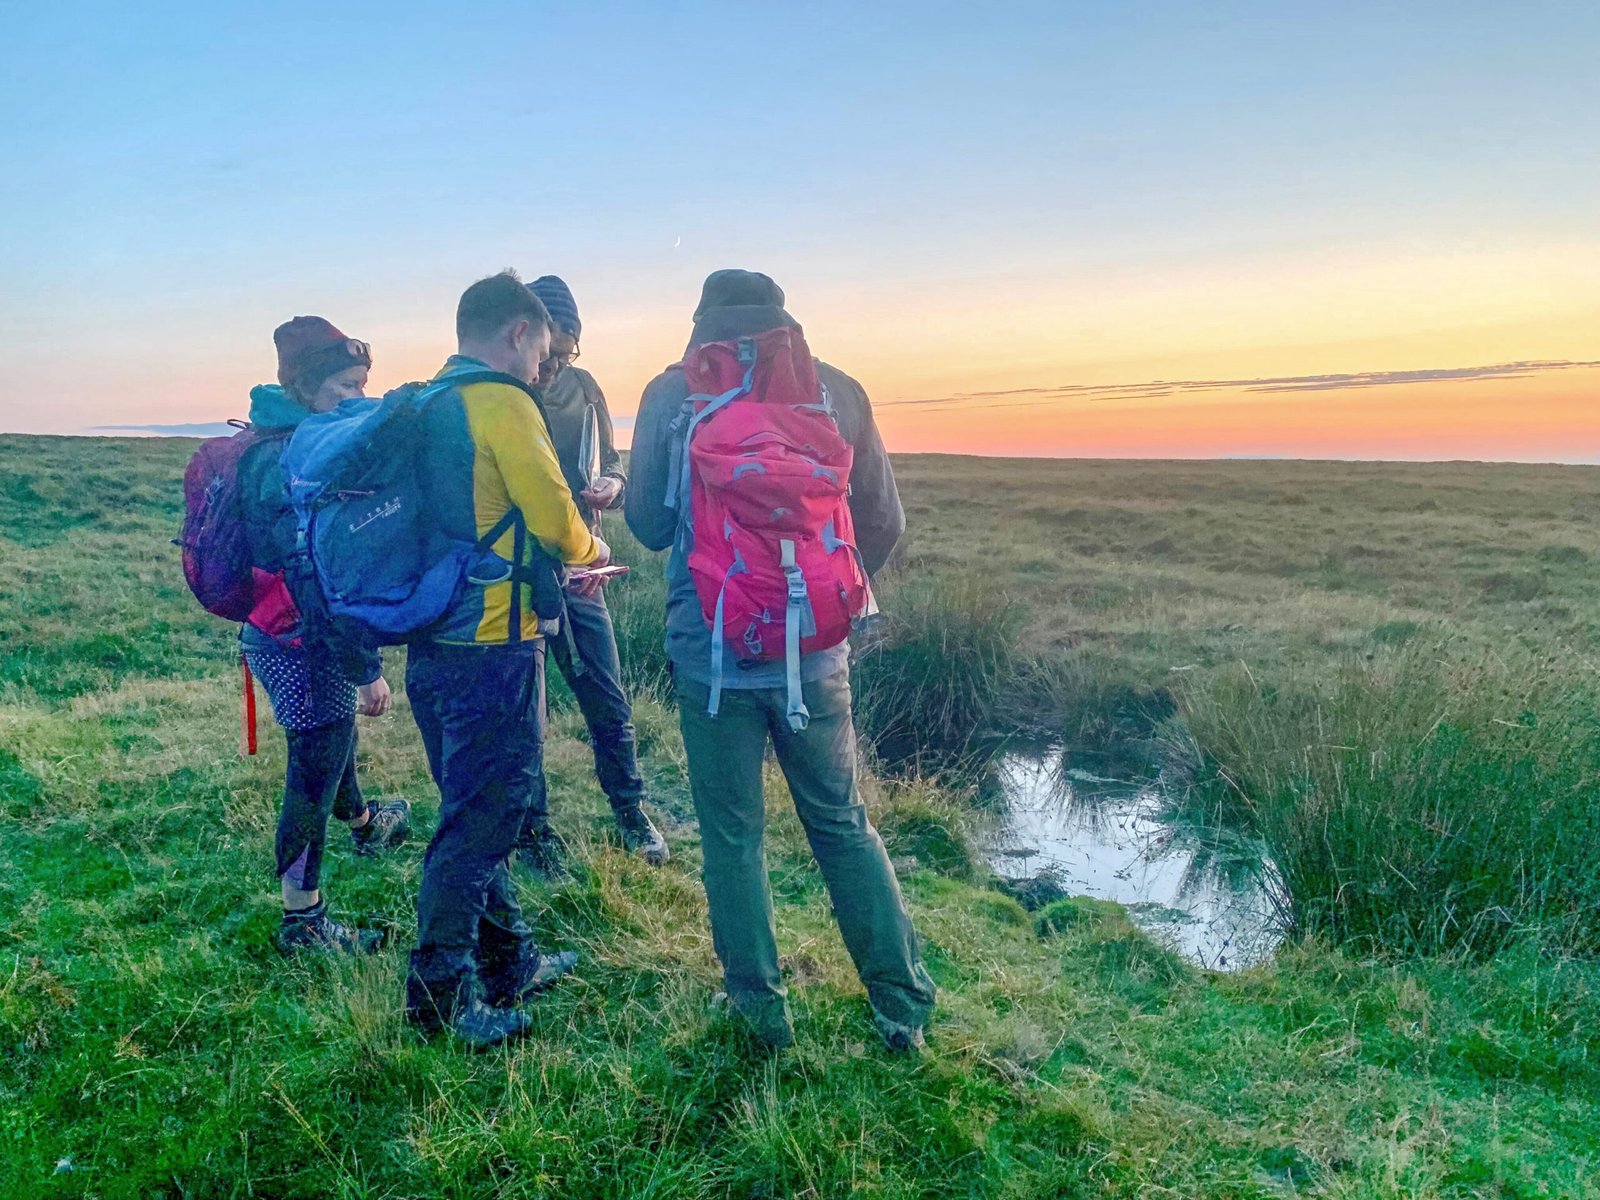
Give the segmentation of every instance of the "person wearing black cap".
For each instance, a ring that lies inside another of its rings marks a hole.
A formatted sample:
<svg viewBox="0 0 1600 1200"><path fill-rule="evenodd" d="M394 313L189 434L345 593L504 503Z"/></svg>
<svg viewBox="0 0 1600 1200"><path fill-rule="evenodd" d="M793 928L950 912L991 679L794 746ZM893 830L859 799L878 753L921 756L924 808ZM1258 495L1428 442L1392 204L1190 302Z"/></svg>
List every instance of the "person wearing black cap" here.
<svg viewBox="0 0 1600 1200"><path fill-rule="evenodd" d="M668 861L668 843L641 806L648 792L639 769L631 703L623 686L616 637L602 587L593 582L568 587L560 633L550 639L549 653L576 697L589 729L598 779L611 805L624 848L656 866ZM559 461L582 517L593 526L599 513L617 506L626 488L626 474L615 446L605 397L590 372L573 365L578 356L582 325L573 295L563 279L548 274L527 285L549 311L552 323L550 356L542 362L537 387ZM518 841L518 861L548 880L563 875L564 844L549 822L547 784L542 769Z"/></svg>
<svg viewBox="0 0 1600 1200"><path fill-rule="evenodd" d="M688 568L687 506L669 504L675 462L681 462L690 387L681 363L651 381L644 393L633 439L626 516L629 527L646 548L672 550L667 567L667 642L703 856L703 874L716 953L723 967L728 1006L772 1049L790 1045L793 1029L778 962L774 916L763 851L765 808L762 766L770 741L823 874L843 937L868 994L877 1028L892 1050L920 1049L936 995L892 866L859 796L847 642L798 656L796 668L808 721L788 720L789 667L784 661L759 661L714 654L711 630ZM855 380L820 360L815 365L824 401L853 452L847 494L861 566L869 576L885 564L906 525L893 474L865 392ZM769 276L727 269L706 279L688 351L714 343L755 339L766 332L799 326L784 308L784 293Z"/></svg>

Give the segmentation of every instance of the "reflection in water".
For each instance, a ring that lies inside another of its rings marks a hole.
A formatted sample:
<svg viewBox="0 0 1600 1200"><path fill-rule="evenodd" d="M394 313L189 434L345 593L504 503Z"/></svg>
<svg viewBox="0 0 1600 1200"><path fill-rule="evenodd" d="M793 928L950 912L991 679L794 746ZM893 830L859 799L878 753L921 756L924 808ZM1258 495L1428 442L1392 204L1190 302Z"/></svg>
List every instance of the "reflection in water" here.
<svg viewBox="0 0 1600 1200"><path fill-rule="evenodd" d="M998 760L997 769L1005 801L1001 823L991 843L990 862L1000 874L1015 881L1050 873L1073 895L1085 895L1121 903L1140 927L1204 967L1236 970L1266 960L1281 940L1282 883L1275 867L1258 847L1239 837L1171 824L1162 795L1151 789L1136 790L1065 769L1060 752L1040 757L1013 755Z"/></svg>

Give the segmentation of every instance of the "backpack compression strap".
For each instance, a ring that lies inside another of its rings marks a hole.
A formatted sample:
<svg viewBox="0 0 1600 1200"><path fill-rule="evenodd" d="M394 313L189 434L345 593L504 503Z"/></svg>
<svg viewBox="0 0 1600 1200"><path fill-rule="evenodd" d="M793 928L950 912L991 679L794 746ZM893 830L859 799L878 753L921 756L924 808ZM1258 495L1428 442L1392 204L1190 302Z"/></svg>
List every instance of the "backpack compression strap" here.
<svg viewBox="0 0 1600 1200"><path fill-rule="evenodd" d="M725 655L725 602L728 585L734 576L748 572L748 567L736 547L733 560L725 576L717 601L712 630L711 653L711 670L712 678L707 709L707 714L714 718L718 714L723 686L722 678Z"/></svg>
<svg viewBox="0 0 1600 1200"><path fill-rule="evenodd" d="M782 553L781 565L787 580L787 600L785 610L785 665L787 696L787 718L792 730L797 733L805 730L809 722L809 713L803 699L800 646L803 616L809 608L807 584L797 562L795 541L785 538L781 543Z"/></svg>

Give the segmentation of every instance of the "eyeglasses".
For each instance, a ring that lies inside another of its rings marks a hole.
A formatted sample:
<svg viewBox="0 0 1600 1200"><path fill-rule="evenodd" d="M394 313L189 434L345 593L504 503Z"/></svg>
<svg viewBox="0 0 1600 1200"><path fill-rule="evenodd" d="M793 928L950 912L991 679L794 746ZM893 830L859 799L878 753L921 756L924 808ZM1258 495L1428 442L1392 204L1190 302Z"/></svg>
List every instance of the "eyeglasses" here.
<svg viewBox="0 0 1600 1200"><path fill-rule="evenodd" d="M547 364L559 367L566 367L579 358L581 354L579 347L575 344L571 350L557 353L553 352L543 360L543 364Z"/></svg>

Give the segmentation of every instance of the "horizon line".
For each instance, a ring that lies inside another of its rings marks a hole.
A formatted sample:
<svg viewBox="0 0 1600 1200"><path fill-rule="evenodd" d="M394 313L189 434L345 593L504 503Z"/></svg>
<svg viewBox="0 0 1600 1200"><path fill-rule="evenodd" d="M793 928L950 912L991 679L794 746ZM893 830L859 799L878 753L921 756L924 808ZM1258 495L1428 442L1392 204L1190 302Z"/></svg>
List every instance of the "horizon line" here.
<svg viewBox="0 0 1600 1200"><path fill-rule="evenodd" d="M1425 457L1312 456L1295 454L1135 455L1024 454L1005 452L919 450L915 451L897 451L890 448L891 458L963 458L1033 462L1177 463L1239 463L1258 462L1283 464L1436 465L1600 467L1600 454L1587 458L1511 458ZM130 428L110 426L63 433L29 433L0 430L0 438L73 438L139 441L168 440L208 441L207 434L149 432L116 434L98 431Z"/></svg>

